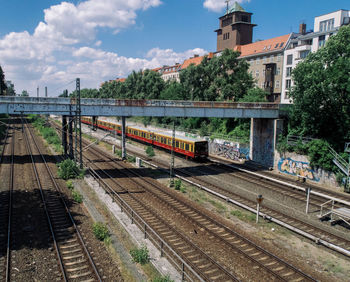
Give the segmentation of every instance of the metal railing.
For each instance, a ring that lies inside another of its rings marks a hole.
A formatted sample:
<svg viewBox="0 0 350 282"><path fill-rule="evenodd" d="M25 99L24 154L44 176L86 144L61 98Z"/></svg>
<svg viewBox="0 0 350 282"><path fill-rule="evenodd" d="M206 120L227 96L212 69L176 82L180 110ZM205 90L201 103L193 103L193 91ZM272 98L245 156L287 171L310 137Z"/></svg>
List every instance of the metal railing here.
<svg viewBox="0 0 350 282"><path fill-rule="evenodd" d="M194 281L191 275L200 281L204 281L199 275L198 273L194 271L192 267L186 262L158 235L156 231L149 226L141 217L138 213L133 210L130 205L121 198L97 173L93 168L89 168L89 173L98 183L102 187L109 193L112 198L118 200L121 211L126 213L131 220L132 223L137 225L144 233L144 239L148 238L160 251L160 256L166 256L172 263L180 272L182 276L182 281ZM175 258L180 261L180 264L174 259Z"/></svg>

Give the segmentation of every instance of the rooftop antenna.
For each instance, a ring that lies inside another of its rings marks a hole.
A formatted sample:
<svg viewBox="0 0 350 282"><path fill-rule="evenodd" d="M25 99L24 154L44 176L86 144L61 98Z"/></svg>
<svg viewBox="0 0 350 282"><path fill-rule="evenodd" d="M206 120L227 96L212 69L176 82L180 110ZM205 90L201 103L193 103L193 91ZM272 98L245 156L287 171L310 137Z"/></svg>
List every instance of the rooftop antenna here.
<svg viewBox="0 0 350 282"><path fill-rule="evenodd" d="M229 4L230 0L225 0L226 6L227 6L226 9L227 7L226 12L227 14L229 9Z"/></svg>

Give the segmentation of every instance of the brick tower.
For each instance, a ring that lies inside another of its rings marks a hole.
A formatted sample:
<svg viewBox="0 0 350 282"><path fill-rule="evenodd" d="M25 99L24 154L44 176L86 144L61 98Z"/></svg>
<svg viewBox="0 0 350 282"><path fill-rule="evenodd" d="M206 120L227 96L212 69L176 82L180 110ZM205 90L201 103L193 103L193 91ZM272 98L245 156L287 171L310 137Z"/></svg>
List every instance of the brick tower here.
<svg viewBox="0 0 350 282"><path fill-rule="evenodd" d="M251 17L252 13L246 12L236 1L232 8L228 7L229 0L226 0L227 5L227 9L225 15L219 18L220 22L220 28L214 31L217 33L217 51L221 51L227 48L230 49L234 49L238 45L243 45L247 44L252 43L253 29L256 25L251 23Z"/></svg>

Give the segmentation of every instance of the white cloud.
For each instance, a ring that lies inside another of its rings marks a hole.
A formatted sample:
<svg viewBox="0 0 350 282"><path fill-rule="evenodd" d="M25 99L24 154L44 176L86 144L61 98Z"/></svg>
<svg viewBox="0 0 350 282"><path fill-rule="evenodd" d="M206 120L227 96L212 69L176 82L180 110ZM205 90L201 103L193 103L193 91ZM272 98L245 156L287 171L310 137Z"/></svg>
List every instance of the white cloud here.
<svg viewBox="0 0 350 282"><path fill-rule="evenodd" d="M195 54L202 55L207 51L198 48L178 53L171 49L164 49L154 48L148 51L145 58L130 58L121 56L114 52L107 52L99 48L102 44L101 40L97 40L96 36L100 28L107 29L115 33L135 23L137 11L159 6L162 2L159 0L87 0L75 5L71 3L65 2L50 7L44 10L44 20L38 23L33 35L26 31L17 33L13 32L8 34L0 39L0 64L5 72L6 79L13 80L18 94L24 89L29 91L32 95L36 95L36 89L38 85L42 88L48 86L49 96L56 96L67 88L71 91L75 87L74 83L66 84L72 82L76 77L80 77L82 87L96 88L104 81L118 77L126 77L131 71L180 63Z"/></svg>
<svg viewBox="0 0 350 282"><path fill-rule="evenodd" d="M216 12L220 12L225 8L228 6L224 0L205 0L203 6L209 10ZM231 0L229 4L229 8L230 7L232 6L234 2L242 3L244 2L248 2L251 0Z"/></svg>

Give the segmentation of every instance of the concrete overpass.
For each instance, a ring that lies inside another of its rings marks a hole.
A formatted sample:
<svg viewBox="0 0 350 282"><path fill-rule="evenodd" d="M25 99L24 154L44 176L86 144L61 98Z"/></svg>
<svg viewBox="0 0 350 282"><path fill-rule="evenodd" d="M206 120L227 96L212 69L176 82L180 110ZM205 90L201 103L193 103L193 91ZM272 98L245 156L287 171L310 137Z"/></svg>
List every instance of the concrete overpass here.
<svg viewBox="0 0 350 282"><path fill-rule="evenodd" d="M285 105L269 103L243 103L221 102L179 101L153 100L127 100L105 99L81 99L81 116L118 116L122 117L122 123L125 127L125 117L136 116L143 116L162 117L166 116L185 117L206 117L229 118L251 118L250 159L267 166L273 166L274 158L274 154L277 138L282 129L282 122L279 118L283 116L285 112ZM76 112L76 100L71 98L59 98L9 97L5 96L0 98L0 113L19 115L22 114L52 114L66 116L75 116Z"/></svg>
<svg viewBox="0 0 350 282"><path fill-rule="evenodd" d="M221 102L178 101L156 100L127 100L105 99L81 99L81 116L151 116L162 117L166 116L187 117L208 117L231 118L271 118L275 119L280 117L283 108L280 104L266 103L243 103ZM0 113L15 114L27 114L31 113L36 114L51 114L64 115L75 114L76 108L76 100L69 98L43 98L2 96L0 99Z"/></svg>

